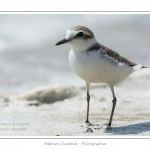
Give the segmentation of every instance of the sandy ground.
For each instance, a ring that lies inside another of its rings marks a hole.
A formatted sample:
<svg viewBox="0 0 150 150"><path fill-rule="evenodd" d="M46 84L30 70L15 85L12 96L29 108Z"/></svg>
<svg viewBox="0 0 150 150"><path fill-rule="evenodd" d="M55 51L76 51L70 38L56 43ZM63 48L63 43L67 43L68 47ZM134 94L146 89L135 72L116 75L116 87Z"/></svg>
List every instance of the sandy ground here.
<svg viewBox="0 0 150 150"><path fill-rule="evenodd" d="M150 72L148 69L137 71L119 86L115 87L116 97L118 99L111 129L107 130L102 128L98 130L93 129L93 133L84 133L88 128L79 126L85 121L86 111L86 95L84 86L76 87L67 86L63 85L50 87L45 87L36 89L28 92L13 96L9 97L1 97L0 106L0 135L3 136L7 135L34 136L99 136L103 135L107 136L114 135L150 135L150 101L149 103L150 95ZM98 123L101 125L108 122L110 115L112 104L112 96L109 88L105 85L91 85L90 91L91 95L90 112L90 117L89 115L90 122L97 124Z"/></svg>

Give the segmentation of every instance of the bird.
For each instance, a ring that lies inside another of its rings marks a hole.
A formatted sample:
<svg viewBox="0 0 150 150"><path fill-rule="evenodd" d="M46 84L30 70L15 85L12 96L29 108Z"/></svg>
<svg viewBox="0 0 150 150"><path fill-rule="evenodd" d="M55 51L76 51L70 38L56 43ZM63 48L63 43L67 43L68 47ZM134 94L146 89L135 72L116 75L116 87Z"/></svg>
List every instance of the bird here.
<svg viewBox="0 0 150 150"><path fill-rule="evenodd" d="M68 44L71 48L70 52L69 53L69 62L72 69L79 77L85 81L86 89L87 110L85 124L89 125L89 126L93 124L89 121L90 94L90 84L93 83L102 83L107 84L110 88L113 97L110 118L107 127L110 128L112 124L112 121L117 101L117 99L115 95L114 86L118 85L121 82L125 79L131 74L135 71L140 69L149 68L149 67L134 63L134 62L130 61L119 54L113 50L99 43L95 37L94 33L88 28L84 26L79 25L69 28L66 32L66 37L62 40L57 43L56 46L64 44Z"/></svg>

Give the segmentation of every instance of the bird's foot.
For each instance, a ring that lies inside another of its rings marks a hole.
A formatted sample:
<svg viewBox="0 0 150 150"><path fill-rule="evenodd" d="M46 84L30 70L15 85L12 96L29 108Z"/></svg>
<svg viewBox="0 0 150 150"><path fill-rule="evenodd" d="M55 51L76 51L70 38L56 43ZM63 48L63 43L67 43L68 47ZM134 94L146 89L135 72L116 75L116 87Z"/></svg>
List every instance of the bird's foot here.
<svg viewBox="0 0 150 150"><path fill-rule="evenodd" d="M111 126L107 123L105 123L99 126L101 127L99 128L107 130L111 129Z"/></svg>
<svg viewBox="0 0 150 150"><path fill-rule="evenodd" d="M99 126L99 124L93 124L89 122L84 122L86 123L80 124L80 127L83 127L90 128L88 127L92 128L90 127L94 128Z"/></svg>

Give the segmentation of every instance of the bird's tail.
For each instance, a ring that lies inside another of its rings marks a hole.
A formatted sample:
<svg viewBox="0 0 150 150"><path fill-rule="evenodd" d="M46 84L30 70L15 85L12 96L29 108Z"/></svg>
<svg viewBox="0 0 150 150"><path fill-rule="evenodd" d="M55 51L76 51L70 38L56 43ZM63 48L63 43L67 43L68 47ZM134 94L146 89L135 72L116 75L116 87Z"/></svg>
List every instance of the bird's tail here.
<svg viewBox="0 0 150 150"><path fill-rule="evenodd" d="M142 64L138 64L133 67L133 68L135 71L140 69L149 68L150 68L150 67L141 65Z"/></svg>
<svg viewBox="0 0 150 150"><path fill-rule="evenodd" d="M146 66L142 66L142 68L150 68L150 67Z"/></svg>

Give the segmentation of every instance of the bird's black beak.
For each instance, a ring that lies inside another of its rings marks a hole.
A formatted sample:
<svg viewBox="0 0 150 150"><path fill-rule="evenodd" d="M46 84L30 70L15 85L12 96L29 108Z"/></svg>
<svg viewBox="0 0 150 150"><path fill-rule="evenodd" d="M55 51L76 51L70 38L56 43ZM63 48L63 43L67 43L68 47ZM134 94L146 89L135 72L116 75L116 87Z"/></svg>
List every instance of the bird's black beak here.
<svg viewBox="0 0 150 150"><path fill-rule="evenodd" d="M59 45L64 44L68 42L68 40L64 39L60 41L56 44L56 46Z"/></svg>

